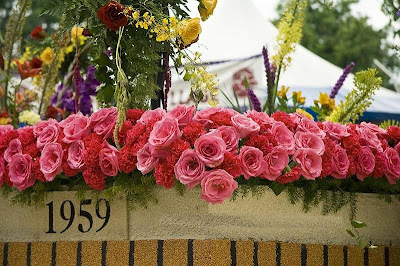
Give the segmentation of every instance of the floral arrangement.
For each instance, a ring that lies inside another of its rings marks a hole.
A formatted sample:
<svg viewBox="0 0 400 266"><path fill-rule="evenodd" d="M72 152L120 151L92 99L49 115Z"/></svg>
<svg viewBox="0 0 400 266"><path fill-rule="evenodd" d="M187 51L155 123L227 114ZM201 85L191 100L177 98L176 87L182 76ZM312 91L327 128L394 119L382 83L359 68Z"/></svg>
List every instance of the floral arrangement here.
<svg viewBox="0 0 400 266"><path fill-rule="evenodd" d="M82 180L93 190L103 190L117 182L121 175L133 175L138 171L148 179L160 186L170 188L179 183L191 189L200 184L203 199L214 204L221 203L232 196L238 185L258 180L274 188L278 184L283 186L300 182L317 182L311 180L334 180L340 182L369 180L378 183L385 177L388 184L394 185L400 178L400 128L392 125L386 130L368 123L342 125L330 122L316 122L298 113L290 114L277 112L269 116L264 112L251 111L241 114L231 109L211 108L196 112L194 106L181 105L167 113L161 109L150 110L128 109L127 118L118 136L122 148L118 151L112 138L117 119L117 108L104 108L88 117L78 112L59 122L53 119L42 121L33 126L15 129L11 126L0 126L0 184L23 191L34 189L37 185L55 182L62 179L65 184Z"/></svg>

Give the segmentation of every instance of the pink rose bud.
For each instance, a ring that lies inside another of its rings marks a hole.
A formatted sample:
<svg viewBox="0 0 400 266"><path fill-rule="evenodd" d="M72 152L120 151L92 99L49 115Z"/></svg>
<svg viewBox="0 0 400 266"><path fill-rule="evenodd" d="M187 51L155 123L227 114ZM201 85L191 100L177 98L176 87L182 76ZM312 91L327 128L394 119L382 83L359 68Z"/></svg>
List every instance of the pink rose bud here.
<svg viewBox="0 0 400 266"><path fill-rule="evenodd" d="M329 121L327 121L323 123L323 130L332 140L337 141L338 141L344 137L346 137L350 136L350 135L347 130L347 127L341 124L337 123L333 123Z"/></svg>
<svg viewBox="0 0 400 266"><path fill-rule="evenodd" d="M195 111L195 106L191 106L187 107L186 105L178 105L178 106L171 110L167 115L167 117L177 119L179 126L181 129L187 125L192 121Z"/></svg>
<svg viewBox="0 0 400 266"><path fill-rule="evenodd" d="M15 187L20 191L32 186L35 182L35 178L32 174L31 172L32 164L32 159L30 155L19 154L15 154L12 159L11 163L9 165L9 177L14 187Z"/></svg>
<svg viewBox="0 0 400 266"><path fill-rule="evenodd" d="M236 154L238 153L238 146L240 138L239 134L235 128L231 126L221 126L216 129L220 132L221 136L224 141L226 145L226 150L231 153Z"/></svg>
<svg viewBox="0 0 400 266"><path fill-rule="evenodd" d="M318 124L316 122L305 117L298 119L298 125L296 130L302 132L310 132L315 134L322 139L324 138L326 134L323 130L319 128Z"/></svg>
<svg viewBox="0 0 400 266"><path fill-rule="evenodd" d="M262 175L262 177L267 179L271 181L275 180L282 175L282 172L289 163L289 157L286 150L282 148L276 147L270 152L270 153L265 156L264 157L264 162L265 160L267 166L266 169Z"/></svg>
<svg viewBox="0 0 400 266"><path fill-rule="evenodd" d="M231 117L232 125L235 127L239 134L242 139L245 138L249 137L250 134L257 132L260 130L260 126L250 118L244 115L240 114L237 114Z"/></svg>
<svg viewBox="0 0 400 266"><path fill-rule="evenodd" d="M60 126L63 127L63 131L65 136L62 140L66 143L71 143L82 139L89 134L90 134L90 119L82 114L83 113L79 113L71 115L70 115L67 119L61 122L60 121Z"/></svg>
<svg viewBox="0 0 400 266"><path fill-rule="evenodd" d="M143 113L139 121L140 122L144 124L146 124L151 120L155 120L159 121L163 119L166 114L165 110L160 108L158 108L154 110L148 110Z"/></svg>
<svg viewBox="0 0 400 266"><path fill-rule="evenodd" d="M363 146L359 151L355 162L356 164L356 174L358 179L360 180L364 180L364 178L370 176L374 170L375 166L375 157L370 148L366 146Z"/></svg>
<svg viewBox="0 0 400 266"><path fill-rule="evenodd" d="M231 175L224 170L216 169L218 170L213 170L205 173L203 178L201 182L202 192L202 198L208 202L214 204L223 203L223 201L231 197L233 191L238 188L238 184Z"/></svg>
<svg viewBox="0 0 400 266"><path fill-rule="evenodd" d="M205 166L198 156L194 150L185 150L182 154L179 160L174 168L176 178L183 184L188 186L190 190L197 185L201 183L202 178L205 171Z"/></svg>
<svg viewBox="0 0 400 266"><path fill-rule="evenodd" d="M154 158L151 154L150 146L147 142L137 153L137 168L143 175L147 174L152 171L159 160L158 158Z"/></svg>
<svg viewBox="0 0 400 266"><path fill-rule="evenodd" d="M316 151L318 155L322 155L325 151L325 146L323 140L313 133L309 132L296 132L295 136L295 144L297 149L304 148L310 148Z"/></svg>
<svg viewBox="0 0 400 266"><path fill-rule="evenodd" d="M40 169L44 175L45 179L49 182L54 180L56 176L62 172L63 149L62 148L61 144L57 143L49 143L44 146L40 159Z"/></svg>
<svg viewBox="0 0 400 266"><path fill-rule="evenodd" d="M13 155L18 154L22 154L22 146L21 142L17 139L13 139L9 144L7 148L4 153L4 158L7 163L10 163L12 160Z"/></svg>
<svg viewBox="0 0 400 266"><path fill-rule="evenodd" d="M400 157L398 153L395 149L391 148L387 148L384 152L385 159L387 167L387 171L386 176L390 184L396 184L397 180L399 180L400 178Z"/></svg>
<svg viewBox="0 0 400 266"><path fill-rule="evenodd" d="M155 124L149 138L148 142L150 145L150 150L152 151L152 155L156 157L160 157L164 155L171 144L178 139L181 135L178 124L177 119L171 118L166 117L159 121Z"/></svg>
<svg viewBox="0 0 400 266"><path fill-rule="evenodd" d="M90 126L93 132L99 135L104 137L104 139L107 139L112 137L116 122L117 118L118 112L116 108L105 108L93 113L90 117Z"/></svg>
<svg viewBox="0 0 400 266"><path fill-rule="evenodd" d="M53 143L57 142L59 135L60 131L60 127L58 122L56 120L52 119L48 121L46 122L48 122L46 126L44 128L40 129L41 131L37 138L37 148L42 149L45 145L49 143ZM40 130L36 129L37 133L38 132ZM35 131L35 126L34 128L34 133ZM39 125L42 126L44 125Z"/></svg>
<svg viewBox="0 0 400 266"><path fill-rule="evenodd" d="M335 178L339 179L343 179L347 177L347 172L350 165L350 162L347 155L346 150L341 147L337 144L333 152L332 162L333 164L332 173L331 175Z"/></svg>
<svg viewBox="0 0 400 266"><path fill-rule="evenodd" d="M243 147L242 147L240 151L239 158L241 163L241 167L243 171L243 175L244 175L246 179L248 179L252 176L253 177L257 177L261 175L266 169L267 166L265 161L264 160L263 156L263 152L257 148L253 147L245 146Z"/></svg>
<svg viewBox="0 0 400 266"><path fill-rule="evenodd" d="M370 147L373 151L382 152L383 152L382 144L381 143L376 133L373 132L368 126L364 125L363 126L359 125L358 125L356 129L356 131L358 135L360 138L361 143Z"/></svg>
<svg viewBox="0 0 400 266"><path fill-rule="evenodd" d="M202 136L196 140L194 147L196 152L200 159L204 162L206 166L213 168L221 164L224 159L224 155L226 151L226 145L221 135L218 131L215 131Z"/></svg>
<svg viewBox="0 0 400 266"><path fill-rule="evenodd" d="M102 171L106 176L115 176L117 175L119 170L118 159L118 153L119 153L117 149L109 144L109 143L105 141L101 150L99 154L99 164Z"/></svg>
<svg viewBox="0 0 400 266"><path fill-rule="evenodd" d="M302 170L302 174L306 179L310 180L314 180L321 175L322 167L322 157L316 153L313 149L305 148L301 148L303 149L298 149L293 156L293 160L299 164Z"/></svg>
<svg viewBox="0 0 400 266"><path fill-rule="evenodd" d="M84 153L85 149L84 142L81 140L77 140L71 144L68 150L68 153L67 162L71 169L82 169L84 165Z"/></svg>
<svg viewBox="0 0 400 266"><path fill-rule="evenodd" d="M280 147L286 150L289 155L290 155L294 154L295 148L295 140L292 132L286 127L284 123L280 122L276 122L272 125L271 132L274 136L278 144L278 147Z"/></svg>

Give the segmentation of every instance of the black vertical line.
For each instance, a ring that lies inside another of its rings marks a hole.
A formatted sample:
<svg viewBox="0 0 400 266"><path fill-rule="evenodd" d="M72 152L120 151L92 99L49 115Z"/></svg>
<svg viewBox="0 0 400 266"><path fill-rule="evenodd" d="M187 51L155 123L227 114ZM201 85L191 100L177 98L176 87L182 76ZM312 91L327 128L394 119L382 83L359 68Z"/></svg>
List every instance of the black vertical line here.
<svg viewBox="0 0 400 266"><path fill-rule="evenodd" d="M158 266L162 266L163 264L163 247L164 241L162 240L158 240L157 257L157 264Z"/></svg>
<svg viewBox="0 0 400 266"><path fill-rule="evenodd" d="M324 266L328 266L328 247L329 246L325 245L323 247L323 252Z"/></svg>
<svg viewBox="0 0 400 266"><path fill-rule="evenodd" d="M390 257L389 247L385 247L384 250L385 264L383 265L388 266L390 265L390 259L389 255Z"/></svg>
<svg viewBox="0 0 400 266"><path fill-rule="evenodd" d="M56 242L53 242L52 245L52 249L51 262L51 266L55 266L56 264Z"/></svg>
<svg viewBox="0 0 400 266"><path fill-rule="evenodd" d="M281 265L281 245L278 241L276 244L276 265L279 266Z"/></svg>
<svg viewBox="0 0 400 266"><path fill-rule="evenodd" d="M344 266L348 266L348 248L349 247L345 246L344 245L343 250Z"/></svg>
<svg viewBox="0 0 400 266"><path fill-rule="evenodd" d="M77 261L76 265L79 266L83 265L82 264L82 243L83 242L79 241L77 247L77 257L76 261Z"/></svg>
<svg viewBox="0 0 400 266"><path fill-rule="evenodd" d="M129 266L133 266L134 264L134 257L135 243L134 241L130 241L130 245L129 258Z"/></svg>
<svg viewBox="0 0 400 266"><path fill-rule="evenodd" d="M364 248L364 266L369 266L369 250L366 246L366 248Z"/></svg>
<svg viewBox="0 0 400 266"><path fill-rule="evenodd" d="M6 243L4 244L3 255L3 266L7 266L8 264L8 243Z"/></svg>
<svg viewBox="0 0 400 266"><path fill-rule="evenodd" d="M230 250L231 260L231 264L232 266L236 266L237 265L236 250L236 241L231 241L230 244Z"/></svg>
<svg viewBox="0 0 400 266"><path fill-rule="evenodd" d="M254 246L253 257L253 264L254 266L258 266L258 242L254 242Z"/></svg>
<svg viewBox="0 0 400 266"><path fill-rule="evenodd" d="M193 239L189 239L188 242L188 249L187 251L188 255L187 253L188 259L188 264L186 265L191 266L193 266Z"/></svg>
<svg viewBox="0 0 400 266"><path fill-rule="evenodd" d="M302 266L306 266L307 264L307 248L305 244L302 244L301 247L301 264Z"/></svg>
<svg viewBox="0 0 400 266"><path fill-rule="evenodd" d="M107 250L107 241L103 241L102 244L102 255L101 264L102 266L106 266L106 262Z"/></svg>
<svg viewBox="0 0 400 266"><path fill-rule="evenodd" d="M31 266L31 243L30 241L27 245L27 266Z"/></svg>

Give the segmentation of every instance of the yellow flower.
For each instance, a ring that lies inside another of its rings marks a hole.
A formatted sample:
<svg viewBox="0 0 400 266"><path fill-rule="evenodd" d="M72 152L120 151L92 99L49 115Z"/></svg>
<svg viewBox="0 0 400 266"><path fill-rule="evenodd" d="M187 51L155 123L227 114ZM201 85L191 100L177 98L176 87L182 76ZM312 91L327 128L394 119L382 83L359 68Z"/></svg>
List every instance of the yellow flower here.
<svg viewBox="0 0 400 266"><path fill-rule="evenodd" d="M299 108L296 109L296 113L297 113L301 114L312 120L314 120L313 116L309 113L303 109Z"/></svg>
<svg viewBox="0 0 400 266"><path fill-rule="evenodd" d="M186 19L181 22L181 30L180 35L184 45L186 47L193 43L197 41L198 37L202 30L201 27L199 18L194 18L192 19Z"/></svg>
<svg viewBox="0 0 400 266"><path fill-rule="evenodd" d="M76 38L78 38L78 41L80 45L83 45L85 40L88 39L83 35L82 34L84 29L80 27L73 27L71 30L71 41L73 45L76 45Z"/></svg>
<svg viewBox="0 0 400 266"><path fill-rule="evenodd" d="M40 115L32 111L26 110L22 112L21 112L19 116L19 120L21 123L25 123L29 125L34 125L38 122L40 121Z"/></svg>
<svg viewBox="0 0 400 266"><path fill-rule="evenodd" d="M326 106L329 107L330 110L333 110L335 106L335 100L329 97L327 93L320 93L319 98L319 102L322 106Z"/></svg>
<svg viewBox="0 0 400 266"><path fill-rule="evenodd" d="M201 1L198 7L202 21L204 21L206 20L212 15L217 4L217 0L201 0ZM203 6L205 7L202 7Z"/></svg>
<svg viewBox="0 0 400 266"><path fill-rule="evenodd" d="M294 98L296 98L297 103L302 104L306 103L305 102L305 97L302 97L301 92L302 91L295 92L295 90L292 94Z"/></svg>
<svg viewBox="0 0 400 266"><path fill-rule="evenodd" d="M0 118L0 125L6 125L12 122L12 119L10 118Z"/></svg>
<svg viewBox="0 0 400 266"><path fill-rule="evenodd" d="M44 51L41 53L40 58L43 62L45 64L50 64L54 58L55 56L55 54L54 53L50 47L46 47Z"/></svg>
<svg viewBox="0 0 400 266"><path fill-rule="evenodd" d="M25 99L25 98L24 94L23 94L19 92L17 92L15 96L15 101L16 105L18 105L22 103Z"/></svg>
<svg viewBox="0 0 400 266"><path fill-rule="evenodd" d="M288 87L282 86L280 91L277 92L278 96L282 98L287 98L287 95L286 95L290 88Z"/></svg>

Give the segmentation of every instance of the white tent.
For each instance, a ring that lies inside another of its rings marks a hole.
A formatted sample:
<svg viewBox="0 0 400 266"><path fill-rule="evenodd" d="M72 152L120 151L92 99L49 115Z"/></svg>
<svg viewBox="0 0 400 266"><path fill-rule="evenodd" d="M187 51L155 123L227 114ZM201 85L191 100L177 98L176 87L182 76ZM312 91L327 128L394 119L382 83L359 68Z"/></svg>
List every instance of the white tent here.
<svg viewBox="0 0 400 266"><path fill-rule="evenodd" d="M230 93L233 87L240 96L244 90L242 82L244 75L262 101L266 98L266 83L263 60L261 53L262 46L266 46L273 53L277 31L274 25L259 12L251 0L246 1L240 0L219 0L213 16L202 24L203 31L198 42L191 50L201 51L203 62L210 63L208 70L218 74L220 89ZM329 92L342 73L342 69L332 64L299 45L296 51L292 56L292 63L286 72L282 74L280 84L290 87L294 90L301 90L307 99L306 106L312 105L314 99L318 98L319 92ZM393 118L393 114L400 114L400 95L382 87L376 95L374 103L368 110L376 116ZM184 81L173 71L172 87L168 100L170 108L180 103L189 103L190 84ZM344 84L336 99L341 101L353 87L353 77L351 74ZM219 95L221 105L226 105L223 95ZM206 102L200 108L207 107ZM245 96L240 102L245 102Z"/></svg>

